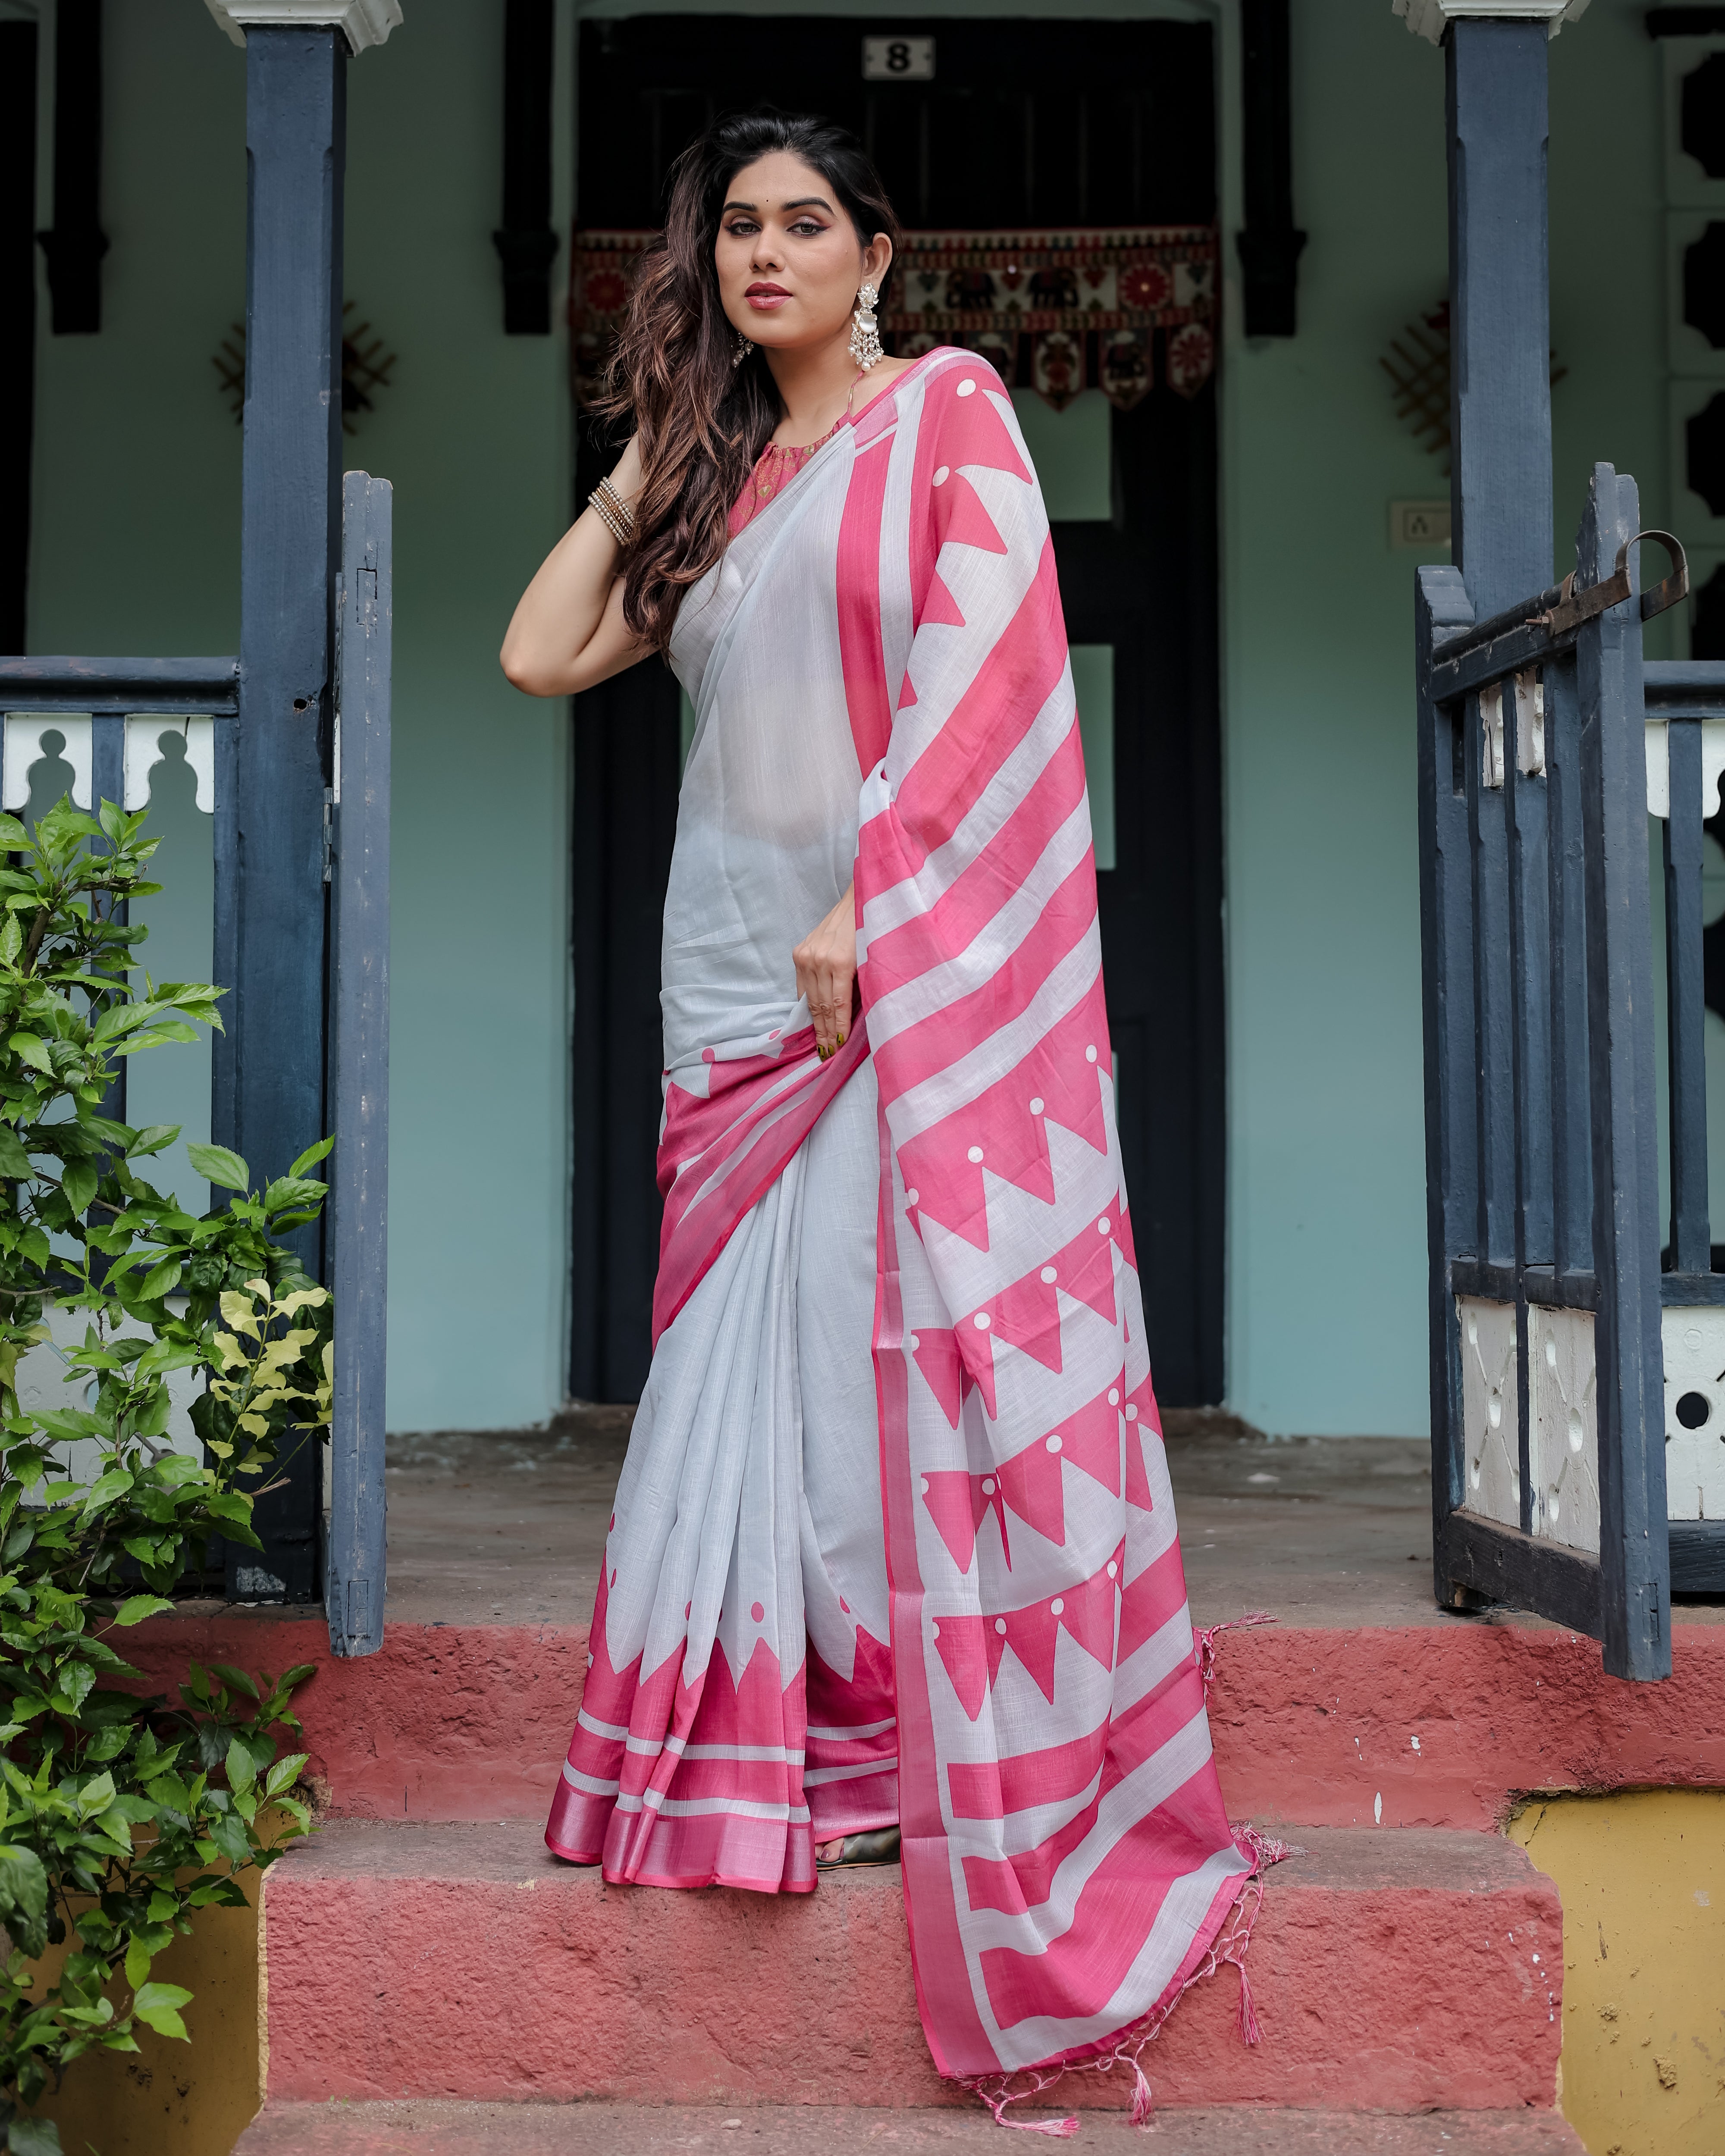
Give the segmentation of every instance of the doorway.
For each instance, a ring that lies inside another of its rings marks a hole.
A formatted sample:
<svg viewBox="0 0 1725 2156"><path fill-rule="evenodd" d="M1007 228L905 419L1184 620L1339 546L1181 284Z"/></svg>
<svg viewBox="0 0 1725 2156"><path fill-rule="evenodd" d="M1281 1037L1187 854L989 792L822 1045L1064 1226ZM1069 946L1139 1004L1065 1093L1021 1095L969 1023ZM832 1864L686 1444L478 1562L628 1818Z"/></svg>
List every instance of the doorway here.
<svg viewBox="0 0 1725 2156"><path fill-rule="evenodd" d="M1131 409L1051 412L1016 391L1049 501L1097 819L1100 909L1121 1136L1158 1396L1167 1405L1214 1404L1222 1398L1224 1089L1216 522L1217 392L1214 377L1189 397L1160 385ZM579 51L578 221L590 230L647 229L660 224L670 162L721 111L764 103L828 114L862 136L907 228L1011 230L1212 223L1216 211L1214 38L1208 25L1177 23L1012 22L657 15L583 24ZM659 944L682 757L679 689L669 670L650 662L575 700L572 937L576 993L571 1392L583 1399L634 1400L645 1381L660 1208L653 1172L660 1113ZM932 76L866 80L865 39L932 40ZM583 420L574 499L582 502L616 455Z"/></svg>

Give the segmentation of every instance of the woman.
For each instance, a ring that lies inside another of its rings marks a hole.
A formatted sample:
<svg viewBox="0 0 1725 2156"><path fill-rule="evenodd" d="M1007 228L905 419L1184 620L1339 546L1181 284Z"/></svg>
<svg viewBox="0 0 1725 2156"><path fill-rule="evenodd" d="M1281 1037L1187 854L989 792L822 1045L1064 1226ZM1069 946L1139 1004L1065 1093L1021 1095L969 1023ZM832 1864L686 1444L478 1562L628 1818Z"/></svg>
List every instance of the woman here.
<svg viewBox="0 0 1725 2156"><path fill-rule="evenodd" d="M652 1366L616 1498L582 1711L547 1830L551 1849L619 1881L807 1892L829 1863L902 1861L922 2013L937 2064L1001 2110L1017 2070L1132 2059L1194 1975L1242 1953L1255 1844L1230 1831L1216 1783L1148 1363L1113 1109L1087 799L1049 526L1011 404L986 361L945 347L907 362L881 356L872 311L892 271L896 222L860 146L828 122L768 114L723 121L678 161L664 239L647 257L620 345L612 408L638 429L612 474L523 596L502 651L509 679L532 694L567 695L664 651L696 706L665 919L664 1219Z"/></svg>

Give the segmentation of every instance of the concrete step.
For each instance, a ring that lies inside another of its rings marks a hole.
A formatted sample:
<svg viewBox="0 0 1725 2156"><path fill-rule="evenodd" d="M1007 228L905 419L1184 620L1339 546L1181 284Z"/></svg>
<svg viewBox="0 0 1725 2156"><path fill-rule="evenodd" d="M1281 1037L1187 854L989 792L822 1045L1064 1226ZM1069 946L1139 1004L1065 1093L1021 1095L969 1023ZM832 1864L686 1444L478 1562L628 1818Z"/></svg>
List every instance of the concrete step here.
<svg viewBox="0 0 1725 2156"><path fill-rule="evenodd" d="M1453 1619L1422 1625L1270 1626L1230 1630L1219 1638L1211 1713L1219 1771L1230 1809L1240 1818L1328 1825L1491 1829L1519 1791L1725 1784L1725 1727L1715 1707L1725 1688L1725 1625L1676 1624L1673 1677L1663 1685L1630 1685L1604 1676L1597 1642L1534 1623ZM321 1618L208 1610L148 1621L129 1637L126 1651L153 1683L171 1692L191 1658L277 1671L303 1661L317 1671L299 1696L311 1768L330 1810L339 1816L437 1820L543 1820L573 1724L587 1665L584 1625L388 1625L382 1652L361 1661L333 1661Z"/></svg>
<svg viewBox="0 0 1725 2156"><path fill-rule="evenodd" d="M955 2156L964 2148L1001 2150L993 2121L981 2110L898 2111L831 2107L758 2107L741 2113L721 2107L603 2103L506 2105L436 2102L297 2104L272 2101L239 2140L234 2156L660 2156L660 2152L706 2152L716 2156ZM1154 2142L1147 2144L1122 2114L1091 2114L1082 2124L1077 2146L1119 2153L1153 2149L1154 2156L1585 2156L1581 2140L1553 2111L1427 2112L1414 2117L1255 2107L1192 2109L1163 2107L1156 2114Z"/></svg>
<svg viewBox="0 0 1725 2156"><path fill-rule="evenodd" d="M550 1857L533 1823L438 1825L332 1820L266 1874L263 1919L270 2097L284 2100L420 2098L927 2106L968 2102L934 2073L916 2011L901 1881L896 1868L829 1878L809 1897L619 1888ZM1143 2060L1159 2102L1295 2105L1343 2111L1504 2110L1552 2104L1560 2033L1562 1918L1558 1892L1516 1845L1486 1832L1301 1830L1297 1853L1272 1870L1249 1959L1262 2042L1248 2049L1237 2036L1238 1981L1231 1971L1194 1989ZM1118 2073L1071 2075L1060 2088L1066 2104L1123 2105L1131 2088Z"/></svg>

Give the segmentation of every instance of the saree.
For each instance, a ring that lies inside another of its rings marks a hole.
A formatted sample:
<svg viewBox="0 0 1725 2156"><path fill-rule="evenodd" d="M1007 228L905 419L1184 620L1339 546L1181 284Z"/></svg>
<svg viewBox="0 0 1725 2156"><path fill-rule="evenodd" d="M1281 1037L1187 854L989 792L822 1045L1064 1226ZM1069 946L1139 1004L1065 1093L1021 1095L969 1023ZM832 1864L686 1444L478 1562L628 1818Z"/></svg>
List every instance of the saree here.
<svg viewBox="0 0 1725 2156"><path fill-rule="evenodd" d="M1009 399L985 361L937 348L822 444L685 599L670 656L696 707L665 921L664 1214L652 1363L611 1520L582 1707L546 1833L549 1847L620 1882L809 1891L817 1843L896 1820L918 2005L936 2066L1004 2109L1067 2066L1132 2062L1189 1984L1226 1958L1241 1969L1264 1846L1230 1826L1217 1782L1150 1365L1117 1130L1084 762L1048 521ZM819 1061L789 952L855 880L860 1016L836 1056Z"/></svg>

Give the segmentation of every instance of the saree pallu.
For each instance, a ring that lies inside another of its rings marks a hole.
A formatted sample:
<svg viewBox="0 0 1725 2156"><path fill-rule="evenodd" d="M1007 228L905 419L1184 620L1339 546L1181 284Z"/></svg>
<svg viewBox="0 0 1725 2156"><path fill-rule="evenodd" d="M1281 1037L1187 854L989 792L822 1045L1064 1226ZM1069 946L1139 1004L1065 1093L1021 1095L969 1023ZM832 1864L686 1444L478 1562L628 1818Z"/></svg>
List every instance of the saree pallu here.
<svg viewBox="0 0 1725 2156"><path fill-rule="evenodd" d="M1012 2074L1134 2058L1190 1980L1244 1949L1230 1918L1259 1866L1255 1837L1231 1831L1217 1784L1147 1353L1117 1132L1082 755L1047 517L1008 397L973 354L931 352L824 445L685 600L670 656L696 707L665 917L665 1214L650 1373L613 1517L582 1712L547 1833L551 1847L623 1881L809 1889L816 1840L898 1820L918 2004L936 2065L1002 2107ZM835 1059L820 1064L789 952L855 880L862 1018Z"/></svg>

